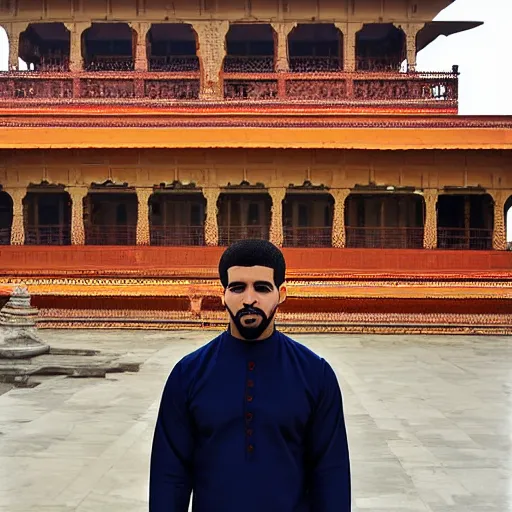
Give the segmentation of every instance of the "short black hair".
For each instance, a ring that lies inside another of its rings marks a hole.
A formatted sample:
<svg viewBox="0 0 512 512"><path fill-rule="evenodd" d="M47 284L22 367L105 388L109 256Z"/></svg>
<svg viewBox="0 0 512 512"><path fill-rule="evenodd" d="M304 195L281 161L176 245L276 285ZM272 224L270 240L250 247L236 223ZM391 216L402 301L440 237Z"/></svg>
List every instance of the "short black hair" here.
<svg viewBox="0 0 512 512"><path fill-rule="evenodd" d="M227 289L228 283L228 269L234 266L250 267L253 266L262 266L274 269L274 284L279 288L285 280L286 266L284 257L280 249L270 242L266 240L257 240L249 239L236 242L227 248L222 255L219 264L219 274L222 285Z"/></svg>

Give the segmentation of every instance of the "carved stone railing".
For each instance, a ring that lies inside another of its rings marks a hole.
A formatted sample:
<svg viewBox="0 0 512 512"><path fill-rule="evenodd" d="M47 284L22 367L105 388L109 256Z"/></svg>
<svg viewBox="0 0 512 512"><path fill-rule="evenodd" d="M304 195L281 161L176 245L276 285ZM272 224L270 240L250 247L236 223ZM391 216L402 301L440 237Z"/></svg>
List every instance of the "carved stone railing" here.
<svg viewBox="0 0 512 512"><path fill-rule="evenodd" d="M456 73L392 73L348 72L339 71L307 73L292 72L266 73L221 73L225 101L256 101L343 104L387 104L408 106L456 107L458 97L458 77ZM126 102L139 101L198 101L200 97L201 80L199 71L187 72L167 72L147 71L143 72L82 72L78 73L0 72L0 102L11 103L31 101L56 103L73 100L96 102L105 100Z"/></svg>
<svg viewBox="0 0 512 512"><path fill-rule="evenodd" d="M290 57L290 71L303 73L324 72L329 72L340 71L342 68L342 61L340 57Z"/></svg>
<svg viewBox="0 0 512 512"><path fill-rule="evenodd" d="M186 72L200 72L200 67L199 58L196 56L153 56L149 60L149 70L157 72L175 72L179 73Z"/></svg>
<svg viewBox="0 0 512 512"><path fill-rule="evenodd" d="M227 55L224 60L224 73L272 73L274 70L274 56L253 56L245 57L231 56Z"/></svg>

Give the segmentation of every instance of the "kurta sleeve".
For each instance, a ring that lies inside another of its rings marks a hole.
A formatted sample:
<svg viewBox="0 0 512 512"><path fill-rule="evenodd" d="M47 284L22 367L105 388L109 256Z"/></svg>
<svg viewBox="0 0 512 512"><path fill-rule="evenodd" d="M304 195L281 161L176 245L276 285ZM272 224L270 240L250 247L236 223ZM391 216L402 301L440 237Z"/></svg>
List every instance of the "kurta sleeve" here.
<svg viewBox="0 0 512 512"><path fill-rule="evenodd" d="M172 371L165 386L162 397L154 434L150 467L149 512L187 512L192 488L192 475L193 441L192 426L186 404L186 394L183 388L180 362Z"/></svg>
<svg viewBox="0 0 512 512"><path fill-rule="evenodd" d="M351 486L349 452L344 418L341 391L335 373L329 364L323 360L323 382L321 394L313 415L308 434L307 445L307 453L309 480L309 489L312 512L351 512Z"/></svg>

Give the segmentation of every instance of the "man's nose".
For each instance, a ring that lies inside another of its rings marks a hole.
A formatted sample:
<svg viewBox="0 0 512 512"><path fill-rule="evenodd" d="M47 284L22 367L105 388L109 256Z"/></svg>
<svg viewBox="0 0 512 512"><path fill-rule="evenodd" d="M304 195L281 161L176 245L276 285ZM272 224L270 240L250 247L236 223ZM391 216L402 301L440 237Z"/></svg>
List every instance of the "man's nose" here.
<svg viewBox="0 0 512 512"><path fill-rule="evenodd" d="M255 291L251 288L248 287L244 296L244 300L243 301L245 305L254 306L254 305L257 301L257 297Z"/></svg>

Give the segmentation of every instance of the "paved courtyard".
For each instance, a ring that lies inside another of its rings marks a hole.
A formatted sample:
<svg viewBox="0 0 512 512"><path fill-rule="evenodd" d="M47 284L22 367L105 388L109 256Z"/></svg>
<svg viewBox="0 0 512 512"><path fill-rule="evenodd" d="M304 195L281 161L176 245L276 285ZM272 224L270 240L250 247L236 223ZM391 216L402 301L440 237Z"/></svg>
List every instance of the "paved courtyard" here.
<svg viewBox="0 0 512 512"><path fill-rule="evenodd" d="M353 472L353 511L512 512L512 341L504 337L456 337L303 335L295 338L328 359L336 370L343 390ZM211 339L213 332L70 331L43 331L41 335L55 347L93 348L104 351L128 352L129 356L144 363L139 374L109 374L106 379L45 378L37 388L7 390L0 398L0 512L147 512L147 488L150 447L162 387L171 368L178 359Z"/></svg>

